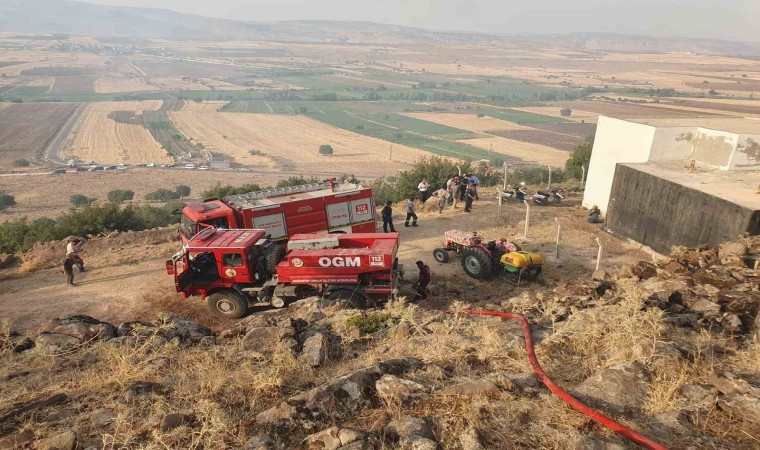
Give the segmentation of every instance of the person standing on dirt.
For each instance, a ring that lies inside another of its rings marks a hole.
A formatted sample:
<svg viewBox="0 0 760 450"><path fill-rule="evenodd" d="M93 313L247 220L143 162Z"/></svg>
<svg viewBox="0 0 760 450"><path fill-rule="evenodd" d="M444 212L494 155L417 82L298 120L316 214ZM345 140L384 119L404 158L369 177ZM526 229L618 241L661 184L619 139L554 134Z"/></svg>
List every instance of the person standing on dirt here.
<svg viewBox="0 0 760 450"><path fill-rule="evenodd" d="M419 269L419 276L418 280L415 284L416 290L416 294L414 298L414 302L428 299L427 288L431 280L430 268L421 261L417 261L416 264Z"/></svg>
<svg viewBox="0 0 760 450"><path fill-rule="evenodd" d="M76 263L73 257L67 256L63 263L63 271L66 275L68 284L74 286L74 274L73 267Z"/></svg>
<svg viewBox="0 0 760 450"><path fill-rule="evenodd" d="M392 217L392 201L387 201L385 207L382 209L381 214L383 221L383 230L385 233L390 232L396 232L393 224Z"/></svg>
<svg viewBox="0 0 760 450"><path fill-rule="evenodd" d="M72 259L74 264L78 265L80 273L85 271L84 264L83 260L79 254L82 250L81 247L85 241L80 238L72 237L68 239L68 243L66 249L66 257Z"/></svg>
<svg viewBox="0 0 760 450"><path fill-rule="evenodd" d="M479 200L478 190L479 184L479 180L477 176L471 173L468 177L468 182L474 186L473 190L475 195L475 200Z"/></svg>
<svg viewBox="0 0 760 450"><path fill-rule="evenodd" d="M411 196L407 202L406 211L407 213L405 223L405 228L410 226L409 220L412 219L411 227L418 227L417 222L418 218L414 210L414 203L415 197Z"/></svg>
<svg viewBox="0 0 760 450"><path fill-rule="evenodd" d="M469 183L469 174L465 174L460 178L459 183L459 191L458 196L460 201L465 201L467 187Z"/></svg>
<svg viewBox="0 0 760 450"><path fill-rule="evenodd" d="M448 204L452 204L454 200L454 196L457 184L457 177L454 175L449 175L445 187L448 193Z"/></svg>
<svg viewBox="0 0 760 450"><path fill-rule="evenodd" d="M426 177L423 177L421 182L418 185L418 189L420 193L421 202L424 204L430 196L429 191L429 185Z"/></svg>
<svg viewBox="0 0 760 450"><path fill-rule="evenodd" d="M475 200L476 196L473 184L469 184L466 189L465 198L465 206L464 211L467 212L471 212L472 205L474 200Z"/></svg>
<svg viewBox="0 0 760 450"><path fill-rule="evenodd" d="M437 205L439 214L442 214L443 209L446 204L449 195L445 185L439 189L432 194L434 196L438 198Z"/></svg>

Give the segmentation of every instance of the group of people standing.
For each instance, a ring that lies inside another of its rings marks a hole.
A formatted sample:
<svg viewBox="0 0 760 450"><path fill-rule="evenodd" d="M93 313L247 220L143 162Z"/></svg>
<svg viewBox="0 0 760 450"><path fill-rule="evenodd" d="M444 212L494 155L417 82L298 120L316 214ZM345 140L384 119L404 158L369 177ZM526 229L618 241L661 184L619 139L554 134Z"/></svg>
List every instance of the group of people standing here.
<svg viewBox="0 0 760 450"><path fill-rule="evenodd" d="M474 200L479 200L478 189L480 181L474 174L465 173L463 176L455 175L449 175L445 184L437 191L439 199L438 207L440 214L447 203L453 206L451 208L456 208L459 201L465 202L464 212L471 212Z"/></svg>
<svg viewBox="0 0 760 450"><path fill-rule="evenodd" d="M419 192L419 200L424 204L432 197L436 197L439 215L447 204L455 208L460 201L465 203L464 212L471 212L474 201L479 199L478 193L479 179L473 174L467 173L461 176L457 175L449 175L446 182L437 190L433 190L426 177L423 177L417 188ZM406 212L405 227L416 227L418 219L415 210L415 202L418 197L410 196L406 203ZM382 210L383 228L384 232L396 232L392 220L392 201L388 201Z"/></svg>

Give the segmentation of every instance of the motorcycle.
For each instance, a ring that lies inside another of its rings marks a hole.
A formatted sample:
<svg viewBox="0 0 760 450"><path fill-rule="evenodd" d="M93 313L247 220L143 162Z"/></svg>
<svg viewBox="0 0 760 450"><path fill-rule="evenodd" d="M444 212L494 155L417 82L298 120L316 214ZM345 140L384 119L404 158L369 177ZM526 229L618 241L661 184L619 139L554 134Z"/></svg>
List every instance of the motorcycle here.
<svg viewBox="0 0 760 450"><path fill-rule="evenodd" d="M546 205L551 204L558 205L562 205L564 198L562 189L554 188L549 191L551 192L540 191L536 192L532 197L533 203L537 205Z"/></svg>
<svg viewBox="0 0 760 450"><path fill-rule="evenodd" d="M512 201L523 202L527 194L522 188L514 188L508 187L508 190L501 190L500 193L501 199L504 201Z"/></svg>

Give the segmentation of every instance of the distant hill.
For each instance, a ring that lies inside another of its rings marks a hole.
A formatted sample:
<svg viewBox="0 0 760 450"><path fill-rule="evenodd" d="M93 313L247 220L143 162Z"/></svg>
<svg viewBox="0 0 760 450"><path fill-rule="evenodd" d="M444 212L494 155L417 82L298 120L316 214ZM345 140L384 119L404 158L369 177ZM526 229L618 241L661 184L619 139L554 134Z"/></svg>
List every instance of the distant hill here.
<svg viewBox="0 0 760 450"><path fill-rule="evenodd" d="M0 31L24 33L48 33L116 38L188 40L186 39L239 39L302 42L332 42L394 44L487 44L549 46L576 49L643 52L687 51L710 54L760 56L760 44L689 38L656 38L647 36L592 33L580 33L549 35L506 35L427 30L410 27L362 22L316 21L248 22L213 18L158 9L108 6L69 0L1 0L0 5Z"/></svg>

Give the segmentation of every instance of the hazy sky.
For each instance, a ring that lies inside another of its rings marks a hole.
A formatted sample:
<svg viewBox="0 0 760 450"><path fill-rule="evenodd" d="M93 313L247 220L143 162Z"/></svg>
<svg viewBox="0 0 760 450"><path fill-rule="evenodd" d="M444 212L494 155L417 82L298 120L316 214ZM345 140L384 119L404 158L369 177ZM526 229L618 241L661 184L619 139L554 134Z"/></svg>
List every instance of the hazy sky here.
<svg viewBox="0 0 760 450"><path fill-rule="evenodd" d="M414 26L427 28L505 33L556 33L580 31L592 32L636 33L660 36L685 36L760 41L760 0L320 0L87 0L94 3L128 6L166 8L181 12L241 20L264 21L312 19L329 20L358 20Z"/></svg>

